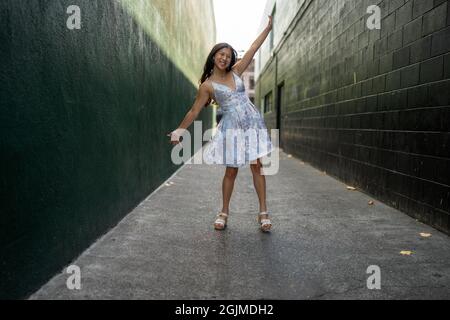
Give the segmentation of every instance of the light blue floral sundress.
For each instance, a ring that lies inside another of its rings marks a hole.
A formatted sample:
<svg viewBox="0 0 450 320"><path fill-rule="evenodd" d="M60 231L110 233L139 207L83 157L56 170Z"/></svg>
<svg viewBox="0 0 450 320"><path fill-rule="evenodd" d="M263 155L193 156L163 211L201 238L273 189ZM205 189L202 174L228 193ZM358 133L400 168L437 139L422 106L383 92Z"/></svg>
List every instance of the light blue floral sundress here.
<svg viewBox="0 0 450 320"><path fill-rule="evenodd" d="M215 135L204 148L203 157L205 163L223 165L236 168L242 167L251 163L256 160L268 155L274 150L272 142L263 118L261 114L250 100L246 92L245 85L242 79L233 71L231 71L234 79L236 91L223 84L212 82L214 90L215 101L219 104L222 112L222 118L218 124L217 131Z"/></svg>

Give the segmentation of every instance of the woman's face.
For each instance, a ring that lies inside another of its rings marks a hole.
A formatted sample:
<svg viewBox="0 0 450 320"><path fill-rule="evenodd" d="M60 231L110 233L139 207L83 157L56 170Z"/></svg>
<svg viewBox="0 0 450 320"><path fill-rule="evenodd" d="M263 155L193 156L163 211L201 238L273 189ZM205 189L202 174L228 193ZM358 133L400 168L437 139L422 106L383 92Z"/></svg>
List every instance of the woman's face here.
<svg viewBox="0 0 450 320"><path fill-rule="evenodd" d="M215 66L221 70L226 70L231 63L231 59L232 55L231 49L227 48L223 48L216 53L215 58Z"/></svg>

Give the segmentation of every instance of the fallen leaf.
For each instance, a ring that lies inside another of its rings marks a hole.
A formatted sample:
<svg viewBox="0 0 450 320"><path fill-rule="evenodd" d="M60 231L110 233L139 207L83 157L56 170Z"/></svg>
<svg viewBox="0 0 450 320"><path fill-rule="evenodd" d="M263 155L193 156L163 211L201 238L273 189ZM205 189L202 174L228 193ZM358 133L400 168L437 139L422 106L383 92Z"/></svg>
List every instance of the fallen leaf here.
<svg viewBox="0 0 450 320"><path fill-rule="evenodd" d="M165 186L171 186L171 184L167 183L166 182Z"/></svg>
<svg viewBox="0 0 450 320"><path fill-rule="evenodd" d="M427 238L431 237L431 234L427 233L420 233L420 236L426 238Z"/></svg>
<svg viewBox="0 0 450 320"><path fill-rule="evenodd" d="M410 251L401 251L400 253L401 255L410 256L412 255L412 252Z"/></svg>
<svg viewBox="0 0 450 320"><path fill-rule="evenodd" d="M352 191L356 190L356 188L349 186L347 186L347 189Z"/></svg>
<svg viewBox="0 0 450 320"><path fill-rule="evenodd" d="M368 204L370 205L374 205L374 201L369 201Z"/></svg>
<svg viewBox="0 0 450 320"><path fill-rule="evenodd" d="M292 155L290 154L289 153L288 158L292 158Z"/></svg>

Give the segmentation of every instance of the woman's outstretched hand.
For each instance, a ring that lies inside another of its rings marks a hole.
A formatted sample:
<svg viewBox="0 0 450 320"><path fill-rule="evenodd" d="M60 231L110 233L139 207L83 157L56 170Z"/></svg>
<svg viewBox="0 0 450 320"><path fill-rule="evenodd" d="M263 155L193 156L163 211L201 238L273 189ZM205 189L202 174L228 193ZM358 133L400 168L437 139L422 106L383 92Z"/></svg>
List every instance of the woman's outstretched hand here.
<svg viewBox="0 0 450 320"><path fill-rule="evenodd" d="M267 27L270 31L273 27L272 22L273 24L273 17L270 15L268 16L269 20Z"/></svg>
<svg viewBox="0 0 450 320"><path fill-rule="evenodd" d="M171 139L170 143L173 145L177 145L177 144L181 143L181 137L184 131L183 129L178 129L166 135Z"/></svg>

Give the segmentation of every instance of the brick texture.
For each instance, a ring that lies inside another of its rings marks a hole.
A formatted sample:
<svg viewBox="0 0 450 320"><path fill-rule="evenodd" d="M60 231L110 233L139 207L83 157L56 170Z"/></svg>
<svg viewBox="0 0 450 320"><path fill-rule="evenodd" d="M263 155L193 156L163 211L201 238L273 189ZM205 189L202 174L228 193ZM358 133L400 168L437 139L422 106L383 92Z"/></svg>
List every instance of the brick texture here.
<svg viewBox="0 0 450 320"><path fill-rule="evenodd" d="M318 168L425 223L450 234L450 77L450 28L450 1L414 0L374 0L370 1L352 0L343 1L311 0L301 8L289 31L275 49L274 58L263 64L257 85L258 101L271 91L277 93L278 84L284 83L282 105L265 115L269 128L276 128L278 112L283 150L297 156ZM370 30L366 27L367 7L376 3L381 9L381 30Z"/></svg>

